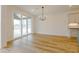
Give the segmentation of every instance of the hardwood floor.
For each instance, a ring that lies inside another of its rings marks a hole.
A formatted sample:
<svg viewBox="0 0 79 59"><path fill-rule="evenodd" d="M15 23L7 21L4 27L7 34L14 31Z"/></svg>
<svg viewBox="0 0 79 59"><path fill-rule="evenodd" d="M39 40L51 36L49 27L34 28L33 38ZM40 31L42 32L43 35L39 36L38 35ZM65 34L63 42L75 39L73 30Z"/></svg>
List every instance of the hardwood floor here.
<svg viewBox="0 0 79 59"><path fill-rule="evenodd" d="M38 53L77 53L78 51L78 46L77 42L75 38L70 38L58 36L54 36L39 34L31 34L27 36L22 38L23 39L20 39L13 41L8 42L7 47L8 48L4 48L8 50L7 52L24 52L22 53L26 52L31 53L29 52Z"/></svg>

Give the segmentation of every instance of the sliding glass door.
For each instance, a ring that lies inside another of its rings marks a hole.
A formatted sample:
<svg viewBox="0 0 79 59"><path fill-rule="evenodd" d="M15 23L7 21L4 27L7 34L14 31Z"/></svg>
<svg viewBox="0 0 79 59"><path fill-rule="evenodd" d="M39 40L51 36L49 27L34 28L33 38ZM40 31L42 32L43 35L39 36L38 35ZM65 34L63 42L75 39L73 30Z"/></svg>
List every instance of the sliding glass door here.
<svg viewBox="0 0 79 59"><path fill-rule="evenodd" d="M14 23L13 21L14 25L14 39L20 37L21 37L21 22L20 18L21 16L17 14L18 15L14 14Z"/></svg>
<svg viewBox="0 0 79 59"><path fill-rule="evenodd" d="M32 32L31 29L32 28L31 24L32 26L31 22L31 18L29 18L25 16L18 14L14 14L13 22L14 26L14 39L22 38L23 37L31 33Z"/></svg>
<svg viewBox="0 0 79 59"><path fill-rule="evenodd" d="M31 18L28 18L28 34L32 33L32 29Z"/></svg>
<svg viewBox="0 0 79 59"><path fill-rule="evenodd" d="M24 36L28 34L27 30L28 31L27 23L27 19L28 18L24 17L22 19L22 36Z"/></svg>

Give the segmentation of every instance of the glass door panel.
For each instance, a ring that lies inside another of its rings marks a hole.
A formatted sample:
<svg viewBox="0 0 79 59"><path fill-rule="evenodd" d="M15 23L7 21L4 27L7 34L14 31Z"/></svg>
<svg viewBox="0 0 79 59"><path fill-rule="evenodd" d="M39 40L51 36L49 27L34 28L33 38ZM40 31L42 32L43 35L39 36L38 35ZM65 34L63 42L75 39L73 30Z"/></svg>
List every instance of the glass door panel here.
<svg viewBox="0 0 79 59"><path fill-rule="evenodd" d="M15 13L13 15L14 18L13 19L14 31L14 39L20 37L21 37L21 14Z"/></svg>
<svg viewBox="0 0 79 59"><path fill-rule="evenodd" d="M27 16L23 16L20 14L15 14L14 12L14 17L13 15L14 18L13 19L14 31L13 29L14 34L13 32L14 38L15 39L22 38L24 36L28 34L32 33L32 29L31 18L25 17Z"/></svg>
<svg viewBox="0 0 79 59"><path fill-rule="evenodd" d="M26 19L23 19L22 22L22 35L27 35L27 23Z"/></svg>
<svg viewBox="0 0 79 59"><path fill-rule="evenodd" d="M32 28L31 24L32 26L31 22L31 18L29 18L28 21L28 34L32 33L31 28Z"/></svg>
<svg viewBox="0 0 79 59"><path fill-rule="evenodd" d="M21 21L16 19L14 19L14 38L22 37L21 36Z"/></svg>

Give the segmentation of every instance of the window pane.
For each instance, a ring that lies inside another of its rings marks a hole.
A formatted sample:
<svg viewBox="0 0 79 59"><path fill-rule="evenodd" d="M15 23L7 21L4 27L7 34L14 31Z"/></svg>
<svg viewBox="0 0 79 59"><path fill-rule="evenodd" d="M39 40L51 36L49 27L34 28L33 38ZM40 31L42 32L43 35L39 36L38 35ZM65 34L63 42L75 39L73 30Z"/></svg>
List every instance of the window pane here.
<svg viewBox="0 0 79 59"><path fill-rule="evenodd" d="M32 23L31 25L31 19L28 19L28 34L31 33L31 29L32 25L31 27Z"/></svg>
<svg viewBox="0 0 79 59"><path fill-rule="evenodd" d="M14 38L21 37L21 20L14 19Z"/></svg>
<svg viewBox="0 0 79 59"><path fill-rule="evenodd" d="M13 18L14 24L14 39L20 37L21 37L21 14L15 13L13 14L14 20Z"/></svg>
<svg viewBox="0 0 79 59"><path fill-rule="evenodd" d="M14 20L13 18L14 24L14 39L18 38L22 38L23 36L28 34L32 32L31 29L32 25L31 27L32 24L31 23L31 18L27 19L29 18L25 16L23 16L20 14L18 14L14 13Z"/></svg>
<svg viewBox="0 0 79 59"><path fill-rule="evenodd" d="M22 22L22 35L27 35L27 24L26 19L23 19Z"/></svg>

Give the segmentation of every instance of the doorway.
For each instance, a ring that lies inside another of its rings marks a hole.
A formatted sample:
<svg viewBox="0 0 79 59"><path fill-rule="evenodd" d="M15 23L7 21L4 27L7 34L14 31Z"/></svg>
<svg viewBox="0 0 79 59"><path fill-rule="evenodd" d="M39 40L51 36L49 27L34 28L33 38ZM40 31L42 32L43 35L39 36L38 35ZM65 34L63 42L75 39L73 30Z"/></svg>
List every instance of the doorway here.
<svg viewBox="0 0 79 59"><path fill-rule="evenodd" d="M14 13L13 16L13 23L14 27L13 34L14 35L13 39L18 39L28 35L28 34L32 33L32 24L31 19L32 21L31 17L29 17L16 13Z"/></svg>

